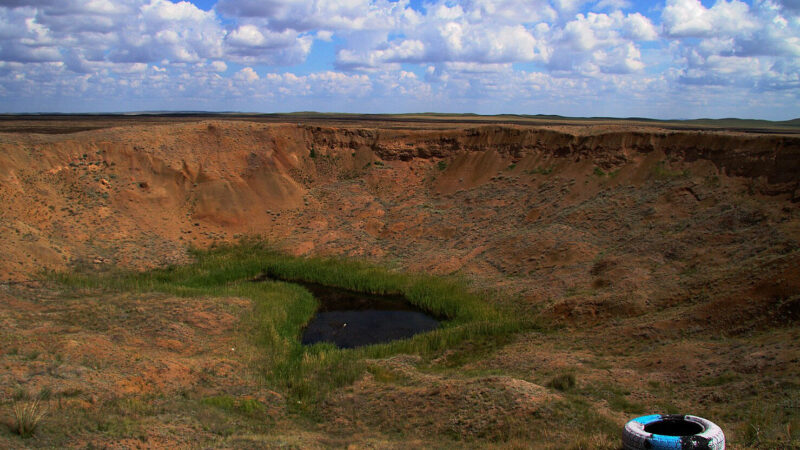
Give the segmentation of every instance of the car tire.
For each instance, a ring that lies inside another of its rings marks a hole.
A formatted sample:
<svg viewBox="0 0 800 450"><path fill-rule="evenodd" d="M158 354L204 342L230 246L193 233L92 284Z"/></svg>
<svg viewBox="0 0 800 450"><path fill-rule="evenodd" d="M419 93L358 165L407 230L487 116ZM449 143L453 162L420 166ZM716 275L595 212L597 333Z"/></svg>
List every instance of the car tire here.
<svg viewBox="0 0 800 450"><path fill-rule="evenodd" d="M628 422L623 432L623 449L631 450L725 450L725 437L720 427L708 420L700 417L689 415L663 415L657 414L639 417Z"/></svg>

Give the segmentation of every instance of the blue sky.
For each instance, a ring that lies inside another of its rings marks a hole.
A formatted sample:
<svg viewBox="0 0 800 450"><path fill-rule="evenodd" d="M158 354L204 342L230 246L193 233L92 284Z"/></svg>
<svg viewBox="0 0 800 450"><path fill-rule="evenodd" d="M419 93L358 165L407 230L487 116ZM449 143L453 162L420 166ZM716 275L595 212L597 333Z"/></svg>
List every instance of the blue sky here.
<svg viewBox="0 0 800 450"><path fill-rule="evenodd" d="M113 112L155 110L198 110L276 112L304 110L383 113L424 111L668 118L737 117L782 120L800 116L800 0L666 0L658 2L625 0L197 0L0 0L0 112Z"/></svg>

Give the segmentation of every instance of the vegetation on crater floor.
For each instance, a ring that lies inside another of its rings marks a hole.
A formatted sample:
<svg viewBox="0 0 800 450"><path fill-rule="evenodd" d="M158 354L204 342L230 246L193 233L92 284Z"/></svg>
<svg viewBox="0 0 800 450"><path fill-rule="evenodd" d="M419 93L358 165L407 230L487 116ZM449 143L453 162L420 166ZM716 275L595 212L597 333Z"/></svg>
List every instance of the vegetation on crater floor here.
<svg viewBox="0 0 800 450"><path fill-rule="evenodd" d="M350 384L365 373L368 359L383 358L402 353L428 356L467 341L491 345L520 330L532 327L533 323L512 311L491 305L467 289L457 280L424 275L396 272L362 262L331 258L299 258L280 253L264 242L243 240L241 244L194 251L194 263L143 272L114 272L101 274L71 273L54 274L54 278L66 286L129 292L157 292L186 297L216 296L249 298L253 303L253 309L243 319L242 327L252 344L251 366L270 388L288 392L290 406L304 413L314 414L316 405L333 389ZM253 282L254 278L268 273L273 278L313 282L363 292L378 294L398 293L403 295L412 303L444 319L439 329L406 339L354 349L339 349L331 344L300 345L300 334L318 306L310 293L298 284L271 280Z"/></svg>

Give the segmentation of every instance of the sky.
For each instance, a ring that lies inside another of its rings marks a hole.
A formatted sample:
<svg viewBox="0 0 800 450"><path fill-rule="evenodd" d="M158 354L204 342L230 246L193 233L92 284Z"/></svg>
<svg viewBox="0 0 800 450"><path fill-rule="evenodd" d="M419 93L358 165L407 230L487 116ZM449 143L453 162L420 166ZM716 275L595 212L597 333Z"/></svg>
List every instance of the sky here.
<svg viewBox="0 0 800 450"><path fill-rule="evenodd" d="M439 112L494 114L557 114L571 116L646 117L672 119L737 117L782 120L800 117L800 0L665 0L191 0L0 0L0 112L113 112L183 110L262 112L310 111L368 113Z"/></svg>

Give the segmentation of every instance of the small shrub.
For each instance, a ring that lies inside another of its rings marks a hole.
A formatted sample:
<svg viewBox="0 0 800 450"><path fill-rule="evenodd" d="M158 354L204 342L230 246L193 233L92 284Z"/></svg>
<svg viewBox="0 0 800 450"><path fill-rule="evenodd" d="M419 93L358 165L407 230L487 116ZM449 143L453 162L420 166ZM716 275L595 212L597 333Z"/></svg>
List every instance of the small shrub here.
<svg viewBox="0 0 800 450"><path fill-rule="evenodd" d="M437 166L438 170L443 171L447 168L447 163L444 161L439 161L437 164Z"/></svg>
<svg viewBox="0 0 800 450"><path fill-rule="evenodd" d="M558 375L551 379L548 386L561 391L565 391L570 389L574 387L576 383L575 376L571 373L564 374Z"/></svg>
<svg viewBox="0 0 800 450"><path fill-rule="evenodd" d="M595 167L593 173L597 176L602 177L606 176L606 174L603 170L598 167Z"/></svg>
<svg viewBox="0 0 800 450"><path fill-rule="evenodd" d="M317 155L316 154L315 149L312 145L309 156L313 159L316 158Z"/></svg>
<svg viewBox="0 0 800 450"><path fill-rule="evenodd" d="M15 422L12 430L24 438L31 437L35 432L40 422L46 414L46 409L42 407L40 399L29 402L14 402L13 409Z"/></svg>

